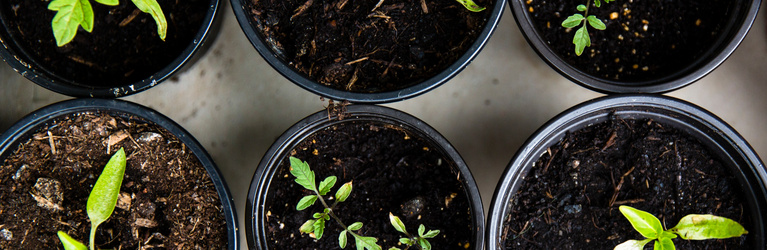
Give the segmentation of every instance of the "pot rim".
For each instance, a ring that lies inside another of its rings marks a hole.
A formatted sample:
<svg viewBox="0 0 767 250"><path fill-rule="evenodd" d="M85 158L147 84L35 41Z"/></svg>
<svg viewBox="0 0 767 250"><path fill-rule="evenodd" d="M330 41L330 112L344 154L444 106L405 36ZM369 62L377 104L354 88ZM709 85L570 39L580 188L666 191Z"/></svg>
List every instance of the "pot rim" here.
<svg viewBox="0 0 767 250"><path fill-rule="evenodd" d="M335 100L348 101L354 103L365 103L370 104L395 102L415 97L436 88L455 76L469 64L481 51L498 25L505 6L505 0L496 0L492 9L488 9L492 12L480 34L464 54L440 73L409 87L397 90L377 93L364 93L339 90L325 86L301 74L283 60L274 55L271 49L264 41L243 2L247 0L230 0L233 10L242 30L250 42L266 62L284 77L302 88L320 96Z"/></svg>
<svg viewBox="0 0 767 250"><path fill-rule="evenodd" d="M227 225L227 231L228 249L233 250L240 249L239 244L238 229L236 213L233 197L222 175L210 156L198 141L187 131L168 117L151 109L135 103L113 99L103 99L87 98L85 99L75 99L58 102L36 110L19 120L0 136L0 159L3 159L15 149L18 144L27 139L38 129L47 125L51 120L77 113L91 111L96 111L134 115L147 122L151 122L168 130L189 148L205 168L213 183L219 196Z"/></svg>
<svg viewBox="0 0 767 250"><path fill-rule="evenodd" d="M270 174L295 145L312 134L326 127L345 122L354 121L374 121L385 122L399 126L421 136L426 140L438 147L447 157L455 162L455 166L464 177L462 182L469 197L470 208L472 213L474 249L484 249L484 237L485 231L484 222L484 212L478 187L467 165L453 146L440 134L436 130L417 118L398 110L381 106L369 105L351 105L346 107L348 116L342 120L338 120L336 116L330 120L327 111L319 111L299 121L286 130L272 145L266 152L253 176L248 193L245 212L247 216L245 224L247 242L250 249L268 249L260 226L263 222L261 217L264 213L263 205L269 184L264 182L270 181Z"/></svg>
<svg viewBox="0 0 767 250"><path fill-rule="evenodd" d="M14 43L5 29L0 32L0 57L17 72L34 83L49 90L72 97L115 98L134 94L148 89L171 77L176 73L182 71L187 63L192 63L202 54L196 52L204 50L208 42L212 42L216 34L215 30L220 18L215 18L220 10L220 0L209 0L209 7L201 25L193 39L179 55L171 62L153 74L139 81L115 87L86 86L72 81L43 68L32 59L25 56L20 46Z"/></svg>
<svg viewBox="0 0 767 250"><path fill-rule="evenodd" d="M503 173L495 190L489 210L487 239L488 249L502 249L503 244L500 238L508 208L510 197L521 184L521 178L545 149L559 141L566 132L606 120L611 112L615 112L619 115L631 115L639 117L650 117L687 132L708 147L711 153L718 156L725 165L733 168L733 174L745 189L748 203L756 218L756 228L750 231L760 245L764 246L765 223L767 219L767 186L767 171L762 161L746 140L725 122L708 111L691 103L671 97L648 94L641 95L626 95L606 96L590 100L575 106L561 113L542 126L520 147ZM715 148L710 144L717 144Z"/></svg>
<svg viewBox="0 0 767 250"><path fill-rule="evenodd" d="M519 28L530 45L543 61L565 78L591 90L606 94L635 93L666 93L684 87L697 81L709 74L725 61L735 50L746 36L757 16L761 0L753 0L745 1L736 11L738 15L733 17L734 21L727 25L728 34L719 38L713 47L706 51L706 56L693 62L677 73L655 79L635 82L629 82L612 80L596 77L578 69L567 63L547 45L546 40L539 35L526 10L524 0L508 0L511 11Z"/></svg>

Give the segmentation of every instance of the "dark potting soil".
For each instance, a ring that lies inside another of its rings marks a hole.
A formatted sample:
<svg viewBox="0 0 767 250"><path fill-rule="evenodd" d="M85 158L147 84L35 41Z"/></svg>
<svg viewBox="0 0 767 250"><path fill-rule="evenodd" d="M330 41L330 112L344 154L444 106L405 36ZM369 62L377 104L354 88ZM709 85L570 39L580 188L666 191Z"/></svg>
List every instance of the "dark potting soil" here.
<svg viewBox="0 0 767 250"><path fill-rule="evenodd" d="M591 47L586 47L581 57L575 54L573 39L575 32L581 26L571 29L562 28L561 24L568 16L578 13L575 6L588 3L586 1L536 0L525 0L530 14L537 29L551 49L568 63L583 71L595 76L610 80L633 81L645 81L669 76L699 60L718 39L722 39L723 33L737 5L741 5L743 1L711 0L706 1L686 0L622 0L603 4L598 8L591 5L588 10L590 15L595 15L606 24L606 30L596 30L590 26L588 28L592 43Z"/></svg>
<svg viewBox="0 0 767 250"><path fill-rule="evenodd" d="M46 9L50 1L36 0L9 0L2 3L0 10L5 27L16 41L27 49L25 53L47 70L58 76L70 79L75 83L100 87L116 87L136 82L147 78L174 60L191 43L200 28L207 12L210 7L209 0L158 0L168 23L166 40L162 41L158 36L156 23L151 16L138 10L131 0L121 0L118 6L109 6L91 1L94 13L94 26L91 34L80 28L73 41L62 47L57 47L51 27L51 21L57 12Z"/></svg>
<svg viewBox="0 0 767 250"><path fill-rule="evenodd" d="M648 212L658 217L665 228L672 228L686 214L712 214L729 218L741 223L747 230L752 226L743 192L737 181L726 167L708 152L705 147L685 133L666 125L650 120L624 120L615 118L609 121L584 128L568 134L539 158L526 176L520 190L514 195L512 212L507 218L503 234L506 249L610 249L626 240L635 239L644 239L618 210L619 205L628 205ZM722 240L688 241L678 238L673 241L678 249L749 249L744 245L748 235ZM653 249L651 242L644 249Z"/></svg>
<svg viewBox="0 0 767 250"><path fill-rule="evenodd" d="M37 132L4 160L0 166L0 243L0 249L64 249L55 232L64 231L76 239L87 244L91 227L86 211L86 201L93 186L111 155L121 147L125 149L127 157L127 165L119 199L112 216L98 227L96 243L100 249L225 249L227 244L227 231L220 200L213 183L202 165L190 150L174 136L162 128L134 120L100 114L83 113L60 120Z"/></svg>
<svg viewBox="0 0 767 250"><path fill-rule="evenodd" d="M474 42L487 22L495 0L476 0L477 5L489 8L479 13L470 12L454 0L424 0L428 13L423 12L422 1L396 0L375 1L363 0L253 0L247 5L268 46L293 67L313 80L335 89L368 93L391 91L405 88L435 75L456 61Z"/></svg>
<svg viewBox="0 0 767 250"><path fill-rule="evenodd" d="M473 249L471 214L467 194L461 183L463 176L453 167L446 156L417 135L409 133L394 125L354 121L341 123L311 135L292 150L291 155L307 162L316 175L318 182L334 174L339 180L329 194L333 195L342 184L352 181L353 188L350 197L344 202L339 204L334 211L346 225L361 221L364 225L358 233L364 236L376 237L384 250L394 246L405 248L397 243L404 235L396 231L389 221L390 212L402 219L409 233L416 234L421 223L429 230L437 229L441 231L437 237L429 240L434 249ZM287 156L274 174L265 203L268 249L340 249L338 239L342 227L332 220L327 222L324 235L320 240L315 240L308 235L300 233L299 229L304 222L312 218L313 213L323 211L323 206L318 202L306 210L296 211L296 205L301 198L311 193L295 183L295 179L290 173ZM355 248L353 237L349 236L349 247Z"/></svg>

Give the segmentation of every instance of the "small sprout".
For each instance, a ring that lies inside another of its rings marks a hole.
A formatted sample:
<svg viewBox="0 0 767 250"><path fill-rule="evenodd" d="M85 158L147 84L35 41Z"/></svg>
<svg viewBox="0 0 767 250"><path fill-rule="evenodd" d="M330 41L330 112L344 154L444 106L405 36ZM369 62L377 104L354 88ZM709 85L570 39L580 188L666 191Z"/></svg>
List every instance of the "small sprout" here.
<svg viewBox="0 0 767 250"><path fill-rule="evenodd" d="M480 12L486 9L485 7L481 7L477 5L474 1L470 0L455 0L458 2L462 5L468 10L474 12Z"/></svg>
<svg viewBox="0 0 767 250"><path fill-rule="evenodd" d="M418 236L413 236L407 232L406 228L404 224L400 218L390 213L389 216L390 222L396 230L406 235L406 237L400 238L399 242L408 246L409 247L415 245L419 248L425 250L431 250L432 248L430 243L427 239L435 238L440 232L439 230L429 230L427 233L425 227L422 223L418 229ZM394 248L394 247L389 250L399 250L399 248Z"/></svg>
<svg viewBox="0 0 767 250"><path fill-rule="evenodd" d="M61 47L71 42L77 33L79 27L88 32L92 32L94 25L94 13L90 0L53 0L48 4L48 9L57 12L52 20L51 25L57 45ZM155 0L132 0L134 4L140 10L151 15L156 21L160 38L164 41L166 37L167 27L167 22L160 6ZM102 5L115 6L119 4L119 0L94 0Z"/></svg>
<svg viewBox="0 0 767 250"><path fill-rule="evenodd" d="M338 243L341 248L345 248L348 243L348 234L351 234L354 239L358 250L381 250L382 248L377 243L377 238L363 236L355 232L361 229L363 225L361 222L356 222L346 226L338 216L333 212L333 208L340 203L346 201L349 197L353 188L352 181L344 184L335 192L335 202L331 205L328 204L323 196L328 194L335 184L337 180L337 176L330 176L321 181L318 188L316 185L315 174L306 162L294 157L290 157L290 173L296 178L295 182L315 194L305 196L300 200L296 206L297 211L304 210L312 206L319 200L324 208L322 213L318 212L313 214L313 219L308 220L298 229L302 233L306 233L314 236L315 239L321 239L324 234L326 224L331 218L339 224L344 230L338 235Z"/></svg>
<svg viewBox="0 0 767 250"><path fill-rule="evenodd" d="M664 230L658 218L649 213L627 206L620 206L619 210L629 221L635 230L645 237L645 240L629 240L618 245L613 249L618 250L641 250L648 242L655 241L654 249L666 250L667 249L675 249L672 239L679 237L686 240L722 239L741 236L748 233L739 223L727 218L712 215L708 215L693 214L683 217L677 225L670 229Z"/></svg>
<svg viewBox="0 0 767 250"><path fill-rule="evenodd" d="M579 57L587 47L591 46L591 41L588 30L589 25L595 29L600 30L606 30L606 25L600 19L593 15L588 15L588 6L581 4L576 7L577 10L585 14L574 14L566 18L561 25L565 28L574 28L580 25L583 25L577 30L573 39L573 43L575 46L575 52ZM601 0L594 0L594 4L597 8L601 6ZM603 0L607 3L615 0ZM588 0L587 4L591 2Z"/></svg>
<svg viewBox="0 0 767 250"><path fill-rule="evenodd" d="M95 235L98 226L110 217L116 205L126 166L126 156L123 148L120 148L110 159L95 184L88 198L86 206L86 211L91 222L90 241L90 249L94 250L95 246ZM58 231L58 235L63 245L66 250L80 250L84 249L84 245L78 242L62 231Z"/></svg>

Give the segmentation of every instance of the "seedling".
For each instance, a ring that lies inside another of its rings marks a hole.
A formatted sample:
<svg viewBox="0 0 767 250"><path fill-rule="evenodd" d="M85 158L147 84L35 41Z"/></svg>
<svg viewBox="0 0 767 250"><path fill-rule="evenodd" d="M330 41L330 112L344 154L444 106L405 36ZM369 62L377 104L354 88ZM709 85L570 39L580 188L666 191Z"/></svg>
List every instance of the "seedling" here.
<svg viewBox="0 0 767 250"><path fill-rule="evenodd" d="M66 45L74 38L78 31L78 27L82 27L87 32L92 32L94 24L94 15L90 0L52 0L48 6L48 9L57 12L53 19L51 24L55 39L59 47ZM167 28L167 22L160 6L156 0L131 0L137 8L143 12L150 14L156 22L158 29L158 35L164 41L166 36ZM94 0L99 3L110 6L115 6L119 4L119 0Z"/></svg>
<svg viewBox="0 0 767 250"><path fill-rule="evenodd" d="M295 182L312 192L313 194L305 196L298 202L296 209L300 211L309 208L319 200L324 207L323 212L314 213L312 219L306 221L300 228L300 232L309 234L316 239L321 239L324 233L326 222L332 218L338 225L345 229L340 234L338 239L340 248L345 248L347 244L347 234L351 234L354 239L357 250L380 250L383 248L377 244L377 238L359 235L359 231L363 225L361 222L355 222L348 226L334 213L333 209L340 203L346 201L351 193L353 186L352 181L345 183L336 191L332 205L328 205L327 201L323 196L330 192L337 180L337 176L330 176L326 178L320 183L318 189L315 179L315 174L306 162L294 157L290 157L290 173L296 178Z"/></svg>
<svg viewBox="0 0 767 250"><path fill-rule="evenodd" d="M575 52L579 57L583 52L585 48L591 46L591 40L589 35L587 26L589 25L598 30L605 30L606 26L600 19L593 15L588 15L590 0L585 5L582 4L577 6L577 10L584 13L583 15L577 14L572 15L562 22L562 26L566 28L573 28L581 25L581 27L577 30L573 39L573 43L575 46ZM601 0L594 0L594 4L597 8L601 6ZM608 3L616 0L603 0Z"/></svg>
<svg viewBox="0 0 767 250"><path fill-rule="evenodd" d="M418 229L418 236L414 236L408 233L404 224L399 217L395 216L391 213L389 215L390 222L394 227L398 231L406 235L406 237L400 238L399 242L408 246L408 248L415 245L424 250L432 250L431 245L428 240L428 239L436 237L440 232L440 230L429 230L427 233L425 226L421 223ZM388 250L402 250L399 248L393 247Z"/></svg>
<svg viewBox="0 0 767 250"><path fill-rule="evenodd" d="M86 209L89 218L91 222L90 239L90 250L95 250L95 234L98 226L109 218L115 208L126 166L126 156L123 148L120 148L110 159L95 184L87 200ZM66 250L87 250L86 246L82 243L74 239L63 231L58 231L57 233L63 245Z"/></svg>
<svg viewBox="0 0 767 250"><path fill-rule="evenodd" d="M637 232L643 235L647 239L641 240L629 240L616 246L614 250L641 250L649 241L654 241L654 250L674 250L675 248L672 239L679 237L686 240L724 239L725 238L738 237L748 233L741 225L730 219L712 215L691 214L683 217L677 225L671 229L663 230L663 227L658 218L649 213L627 206L620 206L619 210L629 221Z"/></svg>
<svg viewBox="0 0 767 250"><path fill-rule="evenodd" d="M458 2L462 5L468 10L474 12L480 12L486 9L485 7L481 7L477 5L474 1L470 0L455 0Z"/></svg>

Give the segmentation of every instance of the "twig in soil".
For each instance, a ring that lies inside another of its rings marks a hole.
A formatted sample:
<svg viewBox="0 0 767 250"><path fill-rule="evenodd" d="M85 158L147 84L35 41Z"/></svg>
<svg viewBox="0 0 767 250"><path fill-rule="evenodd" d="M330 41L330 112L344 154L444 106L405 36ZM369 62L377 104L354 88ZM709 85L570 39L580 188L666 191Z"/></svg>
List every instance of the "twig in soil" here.
<svg viewBox="0 0 767 250"><path fill-rule="evenodd" d="M100 71L104 71L104 70L94 63L81 58L76 56L71 55L67 57L73 61L78 63L83 64L91 68L93 68Z"/></svg>
<svg viewBox="0 0 767 250"><path fill-rule="evenodd" d="M362 58L352 61L346 63L346 65L350 65L361 62L365 61L369 59L369 57L362 57Z"/></svg>
<svg viewBox="0 0 767 250"><path fill-rule="evenodd" d="M632 167L631 169L621 176L618 185L614 188L614 192L613 194L608 207L612 207L614 205L617 198L620 190L624 181L625 177L629 175L630 173L634 171L635 167Z"/></svg>
<svg viewBox="0 0 767 250"><path fill-rule="evenodd" d="M139 9L135 9L129 16L124 19L119 23L119 27L123 27L127 25L135 19L141 12L141 10Z"/></svg>
<svg viewBox="0 0 767 250"><path fill-rule="evenodd" d="M644 199L638 198L640 199L636 199L626 200L618 201L614 202L614 205L621 206L619 205L631 204L640 203L645 201Z"/></svg>
<svg viewBox="0 0 767 250"><path fill-rule="evenodd" d="M387 19L391 19L391 17L385 15L384 13L380 12L376 12L375 13L371 13L369 16L368 14L368 18L374 17L377 18Z"/></svg>
<svg viewBox="0 0 767 250"><path fill-rule="evenodd" d="M28 228L25 232L25 233L22 240L19 245L19 246L23 246L24 243L27 237L29 230Z"/></svg>
<svg viewBox="0 0 767 250"><path fill-rule="evenodd" d="M370 12L373 12L383 4L384 0L379 0L379 1L375 6Z"/></svg>
<svg viewBox="0 0 767 250"><path fill-rule="evenodd" d="M429 12L428 13L428 8L425 0L421 0L420 3L421 1L421 7L424 14L428 14Z"/></svg>
<svg viewBox="0 0 767 250"><path fill-rule="evenodd" d="M305 3L295 10L296 12L295 14L291 16L290 20L292 21L293 19L294 18L304 13L308 8L312 6L313 2L313 0L307 0Z"/></svg>
<svg viewBox="0 0 767 250"><path fill-rule="evenodd" d="M358 76L357 76L359 71L359 67L356 67L354 72L349 82L346 87L347 90L351 90L352 87L354 83L358 80Z"/></svg>
<svg viewBox="0 0 767 250"><path fill-rule="evenodd" d="M340 0L336 6L339 11L343 9L343 8L348 2L348 0L341 0L341 2Z"/></svg>
<svg viewBox="0 0 767 250"><path fill-rule="evenodd" d="M555 156L559 151L560 150L557 150L552 153L551 148L548 148L547 151L549 153L550 157L545 166L542 172L543 173L545 174L547 171Z"/></svg>
<svg viewBox="0 0 767 250"><path fill-rule="evenodd" d="M603 228L598 227L596 223L595 222L594 216L592 215L591 217L593 225L596 226L594 227L603 231L607 231Z"/></svg>
<svg viewBox="0 0 767 250"><path fill-rule="evenodd" d="M601 150L603 151L612 146L615 144L615 139L617 136L617 132L613 131L613 132L610 136L608 140L605 144L603 148Z"/></svg>
<svg viewBox="0 0 767 250"><path fill-rule="evenodd" d="M58 154L56 152L55 144L53 138L53 137L50 131L47 131L49 143L50 145L52 154L54 155Z"/></svg>
<svg viewBox="0 0 767 250"><path fill-rule="evenodd" d="M381 76L381 78L385 77L388 73L388 72L392 65L395 59L396 58L392 58L392 59L387 65L387 66Z"/></svg>

